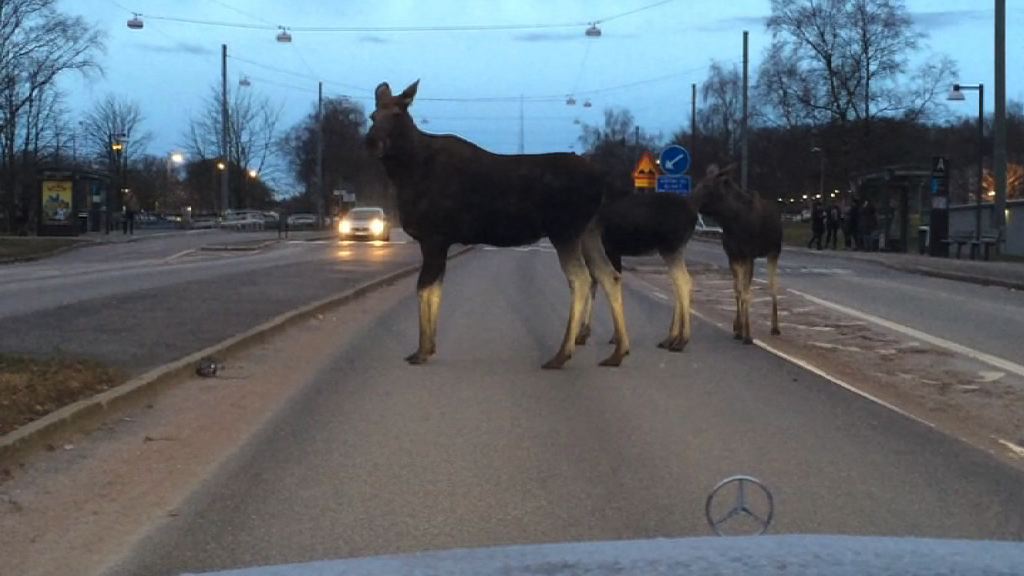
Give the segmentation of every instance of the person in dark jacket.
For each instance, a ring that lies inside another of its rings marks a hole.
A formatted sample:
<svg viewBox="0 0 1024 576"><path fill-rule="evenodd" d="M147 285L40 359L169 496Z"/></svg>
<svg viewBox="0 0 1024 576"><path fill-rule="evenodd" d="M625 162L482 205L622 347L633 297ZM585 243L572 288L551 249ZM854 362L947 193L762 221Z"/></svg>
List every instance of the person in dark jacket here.
<svg viewBox="0 0 1024 576"><path fill-rule="evenodd" d="M861 247L859 232L860 218L860 201L857 197L853 198L850 206L845 229L846 243L849 248L852 240L852 249L860 251Z"/></svg>
<svg viewBox="0 0 1024 576"><path fill-rule="evenodd" d="M872 251L875 249L874 235L877 227L877 213L874 204L869 200L865 200L862 207L860 224L861 234L861 242L862 246L865 250Z"/></svg>
<svg viewBox="0 0 1024 576"><path fill-rule="evenodd" d="M813 206L811 215L812 235L807 248L811 248L813 244L816 244L818 250L822 250L822 236L825 231L826 214L819 202L815 202Z"/></svg>
<svg viewBox="0 0 1024 576"><path fill-rule="evenodd" d="M842 218L842 214L840 209L835 203L828 207L826 218L826 233L825 246L827 249L831 243L831 249L837 250L838 232Z"/></svg>

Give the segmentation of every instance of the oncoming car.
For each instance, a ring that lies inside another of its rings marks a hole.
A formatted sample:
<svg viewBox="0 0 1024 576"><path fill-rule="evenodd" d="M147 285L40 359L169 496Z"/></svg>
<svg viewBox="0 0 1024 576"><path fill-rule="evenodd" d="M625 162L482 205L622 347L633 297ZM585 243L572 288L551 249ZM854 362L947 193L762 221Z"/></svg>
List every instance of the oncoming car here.
<svg viewBox="0 0 1024 576"><path fill-rule="evenodd" d="M390 241L390 225L385 216L383 209L378 207L360 207L352 210L342 218L338 224L338 232L341 240L357 239Z"/></svg>

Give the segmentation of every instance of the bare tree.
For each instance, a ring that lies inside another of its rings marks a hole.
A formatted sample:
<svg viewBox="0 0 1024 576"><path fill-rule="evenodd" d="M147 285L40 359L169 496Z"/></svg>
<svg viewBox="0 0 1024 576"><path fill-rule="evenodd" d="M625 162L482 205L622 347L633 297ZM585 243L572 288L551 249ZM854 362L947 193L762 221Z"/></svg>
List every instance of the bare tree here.
<svg viewBox="0 0 1024 576"><path fill-rule="evenodd" d="M774 38L761 67L759 92L788 124L862 121L865 131L869 130L872 119L882 116L912 115L919 118L934 108L936 86L952 81L956 68L948 58L937 56L916 71L909 70L909 57L918 50L924 35L914 29L912 20L903 0L772 0L772 14L766 25Z"/></svg>
<svg viewBox="0 0 1024 576"><path fill-rule="evenodd" d="M268 97L256 95L250 88L229 93L227 159L232 164L246 170L255 170L265 175L277 168L272 161L278 136L278 126L282 108L273 104ZM209 159L220 158L221 120L221 96L219 88L212 88L202 110L190 120L186 135L186 147L197 159Z"/></svg>
<svg viewBox="0 0 1024 576"><path fill-rule="evenodd" d="M30 205L22 191L26 180L21 165L34 154L42 134L41 123L46 110L55 110L52 105L53 92L49 90L58 76L69 71L88 72L100 70L95 57L104 50L103 35L88 24L83 18L62 13L57 8L57 0L1 0L0 5L0 173L0 208L6 212L6 224L9 229L19 220L23 229L31 219L26 208Z"/></svg>
<svg viewBox="0 0 1024 576"><path fill-rule="evenodd" d="M144 117L138 103L126 98L119 97L109 93L104 99L97 102L87 114L83 122L83 140L85 150L96 160L105 164L110 172L116 172L119 155L113 149L113 144L121 140L125 145L120 157L128 164L133 158L144 155L152 134L142 128Z"/></svg>
<svg viewBox="0 0 1024 576"><path fill-rule="evenodd" d="M735 64L728 68L718 62L712 62L708 75L701 87L702 97L704 103L700 115L701 131L715 139L718 143L717 152L725 157L734 157L738 155L739 147L740 128L742 119L742 83L740 71Z"/></svg>

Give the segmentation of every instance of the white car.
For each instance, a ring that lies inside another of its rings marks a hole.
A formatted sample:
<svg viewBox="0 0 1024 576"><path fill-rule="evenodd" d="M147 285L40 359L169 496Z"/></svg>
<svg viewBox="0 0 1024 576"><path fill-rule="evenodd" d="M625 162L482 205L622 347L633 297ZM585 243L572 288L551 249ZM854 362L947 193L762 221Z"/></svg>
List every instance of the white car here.
<svg viewBox="0 0 1024 576"><path fill-rule="evenodd" d="M299 213L288 216L287 221L288 226L293 228L302 227L314 227L316 224L316 219L315 215L307 213Z"/></svg>
<svg viewBox="0 0 1024 576"><path fill-rule="evenodd" d="M342 240L357 239L390 241L390 225L382 208L376 207L361 207L350 210L338 223L338 234Z"/></svg>
<svg viewBox="0 0 1024 576"><path fill-rule="evenodd" d="M715 236L722 236L723 230L719 224L711 217L702 214L698 214L698 221L696 225L696 231L698 235Z"/></svg>

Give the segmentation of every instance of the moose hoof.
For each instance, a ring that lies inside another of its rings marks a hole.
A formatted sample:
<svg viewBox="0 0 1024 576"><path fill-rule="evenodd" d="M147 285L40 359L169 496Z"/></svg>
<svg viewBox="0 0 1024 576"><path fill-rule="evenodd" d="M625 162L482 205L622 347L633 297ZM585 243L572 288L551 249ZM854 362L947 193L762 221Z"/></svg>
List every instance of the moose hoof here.
<svg viewBox="0 0 1024 576"><path fill-rule="evenodd" d="M753 339L749 337L747 337L743 339L743 344L746 345L752 345L753 343Z"/></svg>
<svg viewBox="0 0 1024 576"><path fill-rule="evenodd" d="M743 338L743 336L739 333L734 333L734 339L738 340L742 340Z"/></svg>
<svg viewBox="0 0 1024 576"><path fill-rule="evenodd" d="M542 365L542 369L550 370L561 369L570 357L562 353L558 353L557 355Z"/></svg>
<svg viewBox="0 0 1024 576"><path fill-rule="evenodd" d="M663 349L669 349L674 339L674 338L670 336L657 344L657 347Z"/></svg>
<svg viewBox="0 0 1024 576"><path fill-rule="evenodd" d="M680 338L670 343L668 349L673 352L683 352L688 342L688 341L682 338Z"/></svg>
<svg viewBox="0 0 1024 576"><path fill-rule="evenodd" d="M429 357L429 353L425 353L418 351L412 354L411 354L405 358L405 361L412 365L418 365L426 363Z"/></svg>
<svg viewBox="0 0 1024 576"><path fill-rule="evenodd" d="M771 335L776 336L781 335L781 331L777 328L772 328L771 331Z"/></svg>
<svg viewBox="0 0 1024 576"><path fill-rule="evenodd" d="M599 366L606 367L619 367L621 364L623 359L626 354L614 353L613 354L599 363Z"/></svg>

